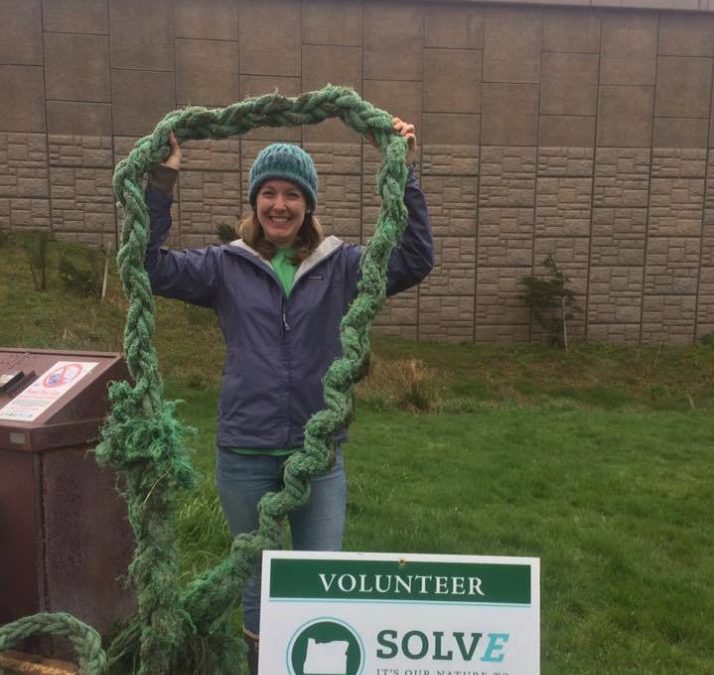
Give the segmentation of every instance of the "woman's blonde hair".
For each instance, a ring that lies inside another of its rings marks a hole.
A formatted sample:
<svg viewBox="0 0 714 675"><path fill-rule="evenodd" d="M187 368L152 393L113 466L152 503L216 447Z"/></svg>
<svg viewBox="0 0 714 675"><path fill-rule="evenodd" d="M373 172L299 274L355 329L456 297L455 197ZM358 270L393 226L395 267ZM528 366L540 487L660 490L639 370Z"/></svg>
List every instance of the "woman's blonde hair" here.
<svg viewBox="0 0 714 675"><path fill-rule="evenodd" d="M297 234L294 244L295 252L291 259L295 264L299 264L308 257L320 244L324 238L323 230L319 220L310 213L306 213L302 224ZM241 239L263 257L270 260L274 257L277 247L265 238L263 229L254 210L249 215L241 221L238 228L238 233Z"/></svg>

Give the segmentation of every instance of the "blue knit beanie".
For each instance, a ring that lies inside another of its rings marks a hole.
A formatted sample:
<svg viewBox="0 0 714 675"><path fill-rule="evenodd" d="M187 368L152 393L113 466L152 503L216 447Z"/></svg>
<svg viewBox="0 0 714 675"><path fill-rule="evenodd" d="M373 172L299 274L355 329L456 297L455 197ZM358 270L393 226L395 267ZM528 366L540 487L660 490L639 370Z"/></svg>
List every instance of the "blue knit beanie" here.
<svg viewBox="0 0 714 675"><path fill-rule="evenodd" d="M251 168L249 174L249 203L255 208L258 191L262 184L269 180L276 179L287 180L296 184L303 191L309 210L314 210L317 199L318 178L313 160L310 155L297 145L282 143L274 143L261 150Z"/></svg>

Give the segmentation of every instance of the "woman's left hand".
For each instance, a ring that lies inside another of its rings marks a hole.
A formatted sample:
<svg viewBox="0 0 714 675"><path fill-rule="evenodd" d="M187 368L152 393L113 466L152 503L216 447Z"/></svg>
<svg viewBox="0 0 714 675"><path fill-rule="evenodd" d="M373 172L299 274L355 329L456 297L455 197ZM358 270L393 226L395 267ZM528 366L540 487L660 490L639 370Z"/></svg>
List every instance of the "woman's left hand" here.
<svg viewBox="0 0 714 675"><path fill-rule="evenodd" d="M168 138L170 150L169 154L162 163L162 165L178 171L180 170L182 156L182 152L178 141L173 131L170 131Z"/></svg>
<svg viewBox="0 0 714 675"><path fill-rule="evenodd" d="M402 136L407 140L408 147L407 152L406 163L409 164L414 161L417 147L417 142L414 124L406 122L397 117L392 117L393 128ZM365 134L365 138L374 148L380 149L373 135L369 132Z"/></svg>
<svg viewBox="0 0 714 675"><path fill-rule="evenodd" d="M404 121L397 117L393 117L392 120L393 128L403 137L407 140L408 148L406 162L411 163L414 159L416 154L417 144L417 140L414 125Z"/></svg>

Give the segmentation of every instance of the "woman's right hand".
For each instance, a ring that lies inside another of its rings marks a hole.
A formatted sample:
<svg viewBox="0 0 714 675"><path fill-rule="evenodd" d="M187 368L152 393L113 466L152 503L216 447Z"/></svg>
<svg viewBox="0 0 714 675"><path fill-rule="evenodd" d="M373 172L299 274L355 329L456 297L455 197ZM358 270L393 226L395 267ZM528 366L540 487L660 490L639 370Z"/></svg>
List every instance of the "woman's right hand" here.
<svg viewBox="0 0 714 675"><path fill-rule="evenodd" d="M180 170L182 154L178 141L173 131L170 133L168 138L170 146L170 153L162 164L162 165L178 171Z"/></svg>

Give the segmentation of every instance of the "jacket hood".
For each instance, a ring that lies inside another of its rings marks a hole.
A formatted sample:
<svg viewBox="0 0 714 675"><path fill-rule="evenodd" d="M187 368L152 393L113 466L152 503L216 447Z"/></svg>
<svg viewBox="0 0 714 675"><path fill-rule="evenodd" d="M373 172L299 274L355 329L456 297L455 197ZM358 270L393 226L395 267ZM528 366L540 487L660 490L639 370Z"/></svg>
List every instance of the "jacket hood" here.
<svg viewBox="0 0 714 675"><path fill-rule="evenodd" d="M343 241L337 237L333 236L327 236L320 244L300 265L296 271L295 282L304 274L345 245ZM270 267L270 261L263 257L260 253L240 239L230 242L227 246L227 250L234 252L241 253L254 259Z"/></svg>

